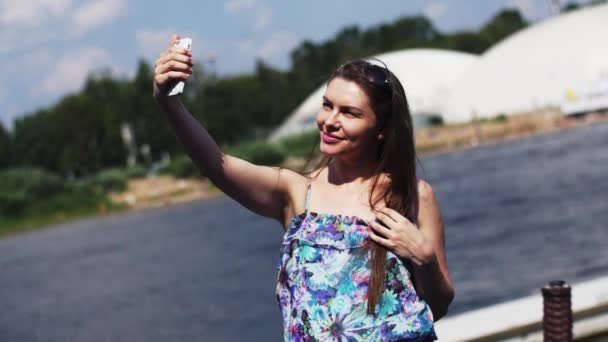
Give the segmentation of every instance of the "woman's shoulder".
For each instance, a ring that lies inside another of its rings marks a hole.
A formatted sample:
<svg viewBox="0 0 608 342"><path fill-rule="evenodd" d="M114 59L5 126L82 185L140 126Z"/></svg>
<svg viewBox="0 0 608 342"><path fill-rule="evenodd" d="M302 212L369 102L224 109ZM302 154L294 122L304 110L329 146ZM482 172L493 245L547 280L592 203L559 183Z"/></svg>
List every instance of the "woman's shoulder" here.
<svg viewBox="0 0 608 342"><path fill-rule="evenodd" d="M431 184L424 180L420 178L417 179L418 195L419 201L421 204L426 202L427 203L430 201L434 201L434 193Z"/></svg>
<svg viewBox="0 0 608 342"><path fill-rule="evenodd" d="M290 192L295 189L297 191L303 187L305 188L309 182L309 177L305 174L289 169L285 168L279 168L279 177L278 182L283 184L286 188L290 190Z"/></svg>
<svg viewBox="0 0 608 342"><path fill-rule="evenodd" d="M319 168L318 168L301 173L300 175L305 178L307 184L313 184L316 186L322 185L324 184L328 184L327 179L327 167L321 167Z"/></svg>

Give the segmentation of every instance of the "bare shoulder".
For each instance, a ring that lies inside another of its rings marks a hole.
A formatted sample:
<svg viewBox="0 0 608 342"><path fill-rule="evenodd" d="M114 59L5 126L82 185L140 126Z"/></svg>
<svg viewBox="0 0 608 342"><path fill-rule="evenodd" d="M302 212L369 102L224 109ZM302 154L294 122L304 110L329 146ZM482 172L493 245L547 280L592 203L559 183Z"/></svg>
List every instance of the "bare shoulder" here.
<svg viewBox="0 0 608 342"><path fill-rule="evenodd" d="M431 185L426 181L419 179L418 181L419 201L418 222L421 230L436 237L430 240L437 240L438 236L443 241L443 220L442 220L440 208Z"/></svg>
<svg viewBox="0 0 608 342"><path fill-rule="evenodd" d="M435 203L436 201L434 192L431 185L429 183L422 179L418 179L418 191L419 203L420 207Z"/></svg>
<svg viewBox="0 0 608 342"><path fill-rule="evenodd" d="M279 168L280 176L284 182L306 182L307 178L305 174L302 174L287 168Z"/></svg>
<svg viewBox="0 0 608 342"><path fill-rule="evenodd" d="M289 169L283 168L279 168L279 178L280 186L288 193L290 197L296 195L304 189L305 190L309 180L308 179L307 175L299 173L295 171Z"/></svg>

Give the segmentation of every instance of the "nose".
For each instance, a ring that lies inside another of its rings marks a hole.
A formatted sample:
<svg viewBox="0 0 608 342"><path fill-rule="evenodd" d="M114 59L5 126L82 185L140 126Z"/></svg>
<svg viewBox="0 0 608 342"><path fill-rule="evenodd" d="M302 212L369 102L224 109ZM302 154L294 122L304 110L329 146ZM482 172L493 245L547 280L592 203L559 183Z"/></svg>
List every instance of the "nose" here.
<svg viewBox="0 0 608 342"><path fill-rule="evenodd" d="M339 118L338 116L339 114L338 110L334 109L334 111L333 109L325 119L324 123L326 126L337 127L339 126Z"/></svg>

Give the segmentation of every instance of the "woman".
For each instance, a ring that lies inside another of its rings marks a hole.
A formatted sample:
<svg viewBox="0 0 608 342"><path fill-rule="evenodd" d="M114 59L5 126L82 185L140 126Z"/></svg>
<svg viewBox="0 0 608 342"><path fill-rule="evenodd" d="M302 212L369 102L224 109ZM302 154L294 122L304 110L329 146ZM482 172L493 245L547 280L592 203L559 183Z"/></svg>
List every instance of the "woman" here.
<svg viewBox="0 0 608 342"><path fill-rule="evenodd" d="M278 275L277 294L284 321L285 341L430 341L435 339L433 321L444 316L453 297L453 292L445 255L443 227L438 205L430 185L416 177L414 144L411 120L403 88L396 77L385 68L362 61L350 62L338 68L330 78L317 121L321 137L320 150L326 157L326 162L310 175L302 175L285 169L254 165L223 153L208 133L176 98L166 96L168 82L175 80L187 80L191 74L192 60L190 51L172 46L179 37L174 35L169 48L160 56L155 65L154 96L192 159L204 175L223 191L249 209L261 215L277 219L285 229Z"/></svg>

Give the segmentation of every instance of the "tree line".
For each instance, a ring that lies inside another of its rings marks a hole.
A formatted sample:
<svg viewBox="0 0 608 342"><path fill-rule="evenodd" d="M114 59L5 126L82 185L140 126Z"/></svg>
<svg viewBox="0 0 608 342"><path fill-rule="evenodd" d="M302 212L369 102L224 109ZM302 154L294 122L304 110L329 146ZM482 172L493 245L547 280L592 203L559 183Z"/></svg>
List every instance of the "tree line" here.
<svg viewBox="0 0 608 342"><path fill-rule="evenodd" d="M363 29L356 26L345 27L328 40L320 42L304 41L290 53L291 67L287 70L279 70L258 59L254 72L235 76L220 76L207 72L202 63L196 63L194 76L187 86L182 99L194 115L203 123L220 144L231 144L263 138L286 118L302 100L318 87L337 66L346 60L407 48L439 48L480 54L505 37L529 25L517 9L503 9L477 31L441 32L425 16L406 16L390 22ZM81 90L64 97L51 107L37 110L16 120L12 131L8 131L0 123L0 167L33 166L63 175L78 178L94 174L105 168L124 166L129 152L121 136L121 127L126 123L131 127L135 144L139 149L146 144L150 160L158 160L164 154L173 155L183 153L172 131L152 99L151 88L153 74L152 65L140 59L133 79L119 79L107 71L97 71L90 74Z"/></svg>

